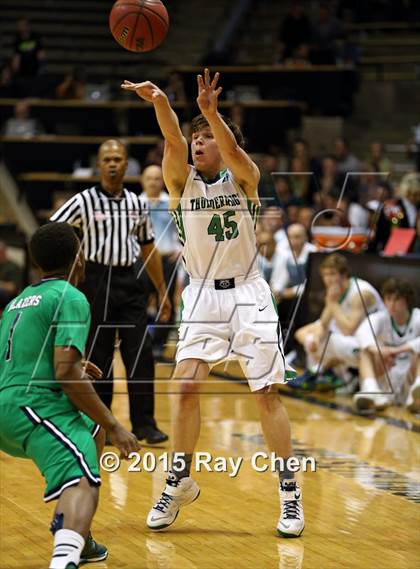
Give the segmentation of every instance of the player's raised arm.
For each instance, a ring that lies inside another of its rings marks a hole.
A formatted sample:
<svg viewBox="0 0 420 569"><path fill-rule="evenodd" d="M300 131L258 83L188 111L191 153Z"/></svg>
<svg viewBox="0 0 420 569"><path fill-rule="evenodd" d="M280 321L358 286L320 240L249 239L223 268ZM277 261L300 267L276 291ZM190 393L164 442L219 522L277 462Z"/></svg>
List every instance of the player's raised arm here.
<svg viewBox="0 0 420 569"><path fill-rule="evenodd" d="M121 86L124 90L133 91L141 98L153 104L160 129L165 140L164 156L162 165L165 184L170 194L181 195L189 173L188 160L188 145L186 140L181 131L177 115L171 107L168 99L165 93L155 85L148 81L141 83L135 83L125 80Z"/></svg>
<svg viewBox="0 0 420 569"><path fill-rule="evenodd" d="M218 97L222 91L222 87L216 87L220 75L217 71L212 81L210 81L210 71L206 68L204 72L204 79L202 75L197 75L198 91L197 103L201 112L208 122L218 147L224 163L233 174L235 179L241 186L250 199L258 199L258 193L257 189L260 176L258 168L244 150L238 145L232 132L220 115L217 110L218 102Z"/></svg>

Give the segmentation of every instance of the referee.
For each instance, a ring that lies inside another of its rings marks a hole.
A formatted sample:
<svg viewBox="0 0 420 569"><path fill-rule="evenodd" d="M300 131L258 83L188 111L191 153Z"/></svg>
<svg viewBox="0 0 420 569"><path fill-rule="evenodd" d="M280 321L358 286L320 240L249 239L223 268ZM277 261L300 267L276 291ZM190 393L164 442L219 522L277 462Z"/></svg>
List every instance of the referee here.
<svg viewBox="0 0 420 569"><path fill-rule="evenodd" d="M80 288L86 295L91 305L92 321L88 344L89 359L103 370L103 379L95 383L97 391L105 404L111 408L113 389L113 358L117 330L120 350L126 371L132 430L139 440L145 439L149 445L166 441L169 437L158 428L154 416L154 363L150 338L147 332L146 294L135 270L135 264L140 254L149 277L159 293L161 321L167 322L171 313L171 306L167 296L160 255L155 247L152 226L147 207L143 199L123 187L123 180L127 166L127 156L125 146L119 140L108 140L100 146L98 154L98 166L100 174L100 184L75 195L64 204L49 220L67 222L77 230L81 239L87 263L85 281Z"/></svg>

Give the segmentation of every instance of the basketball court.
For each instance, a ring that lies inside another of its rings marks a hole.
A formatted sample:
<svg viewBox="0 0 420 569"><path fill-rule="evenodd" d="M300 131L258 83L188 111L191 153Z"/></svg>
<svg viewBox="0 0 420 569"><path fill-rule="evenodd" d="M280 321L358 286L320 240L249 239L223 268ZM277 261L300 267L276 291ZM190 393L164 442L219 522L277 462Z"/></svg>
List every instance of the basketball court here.
<svg viewBox="0 0 420 569"><path fill-rule="evenodd" d="M266 451L254 401L245 384L212 375L202 391L202 427L198 450L216 457L244 458L237 476L230 476L231 468L226 472L207 472L205 468L194 476L201 488L201 495L195 503L182 509L175 524L165 532L153 533L146 527L145 519L152 503L160 494L166 476L158 459L155 472L128 472L129 464L123 462L116 472L109 474L102 471L103 482L98 510L94 522L94 536L110 548L108 561L90 565L99 569L220 569L229 566L241 569L261 568L268 569L339 569L414 569L419 566L419 438L420 421L401 409L392 409L375 419L355 416L351 411L350 400L344 397L333 401L326 396L316 395L298 397L285 388L282 397L291 419L296 457L315 457L317 471L297 474L303 490L306 526L301 539L285 539L277 537L275 529L279 512L277 473L257 472L251 467L251 456ZM5 569L20 568L39 569L41 561L47 567L50 556L52 539L48 539L46 530L52 518L53 504L41 505L43 481L34 464L1 454L0 465L1 495L1 523L0 568ZM165 431L170 429L171 385L169 379L173 364L159 364L157 375L157 414ZM128 426L128 410L124 379L117 383L114 407L116 414ZM170 451L168 446L154 448L142 446L141 454L152 453L158 458ZM269 464L267 460L257 459L259 468ZM228 373L239 373L235 366ZM123 372L120 368L116 374L120 378ZM105 452L116 450L106 446Z"/></svg>

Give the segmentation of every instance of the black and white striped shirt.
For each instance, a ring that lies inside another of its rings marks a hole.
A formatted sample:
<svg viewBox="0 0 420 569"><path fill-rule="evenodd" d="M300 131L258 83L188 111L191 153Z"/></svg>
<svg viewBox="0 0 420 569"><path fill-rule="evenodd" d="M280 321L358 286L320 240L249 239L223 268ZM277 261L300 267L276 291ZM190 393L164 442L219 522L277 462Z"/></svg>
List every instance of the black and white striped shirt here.
<svg viewBox="0 0 420 569"><path fill-rule="evenodd" d="M131 266L138 258L141 245L152 243L154 239L153 229L147 205L143 198L124 188L122 197L115 197L104 191L99 185L78 193L65 203L49 220L55 222L66 222L80 230L86 261L115 266Z"/></svg>

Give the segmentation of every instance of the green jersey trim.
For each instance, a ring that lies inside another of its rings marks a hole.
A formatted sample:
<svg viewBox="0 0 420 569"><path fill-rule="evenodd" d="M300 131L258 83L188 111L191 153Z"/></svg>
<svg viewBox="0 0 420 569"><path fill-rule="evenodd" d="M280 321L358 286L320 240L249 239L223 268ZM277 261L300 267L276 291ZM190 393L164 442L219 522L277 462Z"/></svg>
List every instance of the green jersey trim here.
<svg viewBox="0 0 420 569"><path fill-rule="evenodd" d="M184 222L183 224L182 210L181 203L179 203L176 209L171 211L171 214L174 220L178 233L179 239L183 247L185 244L186 238L185 233Z"/></svg>

